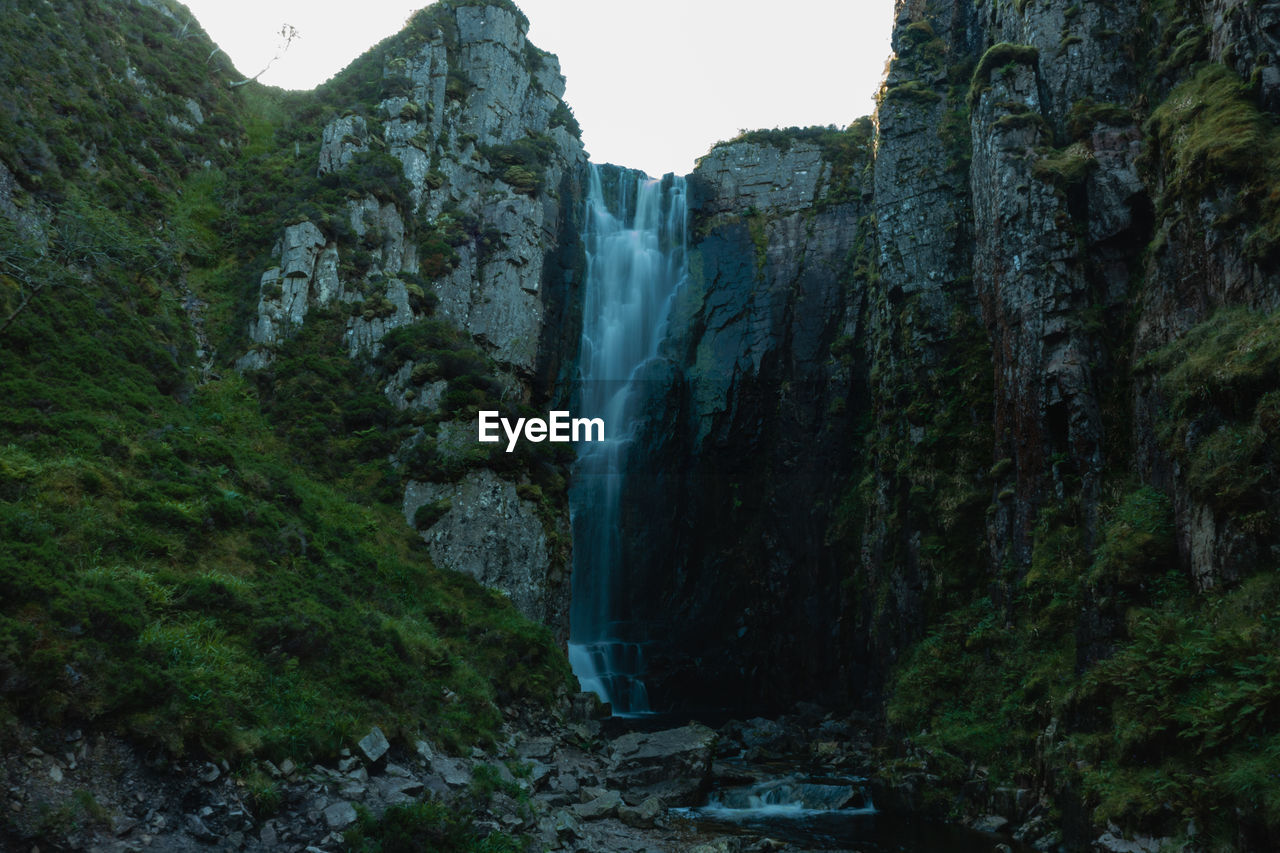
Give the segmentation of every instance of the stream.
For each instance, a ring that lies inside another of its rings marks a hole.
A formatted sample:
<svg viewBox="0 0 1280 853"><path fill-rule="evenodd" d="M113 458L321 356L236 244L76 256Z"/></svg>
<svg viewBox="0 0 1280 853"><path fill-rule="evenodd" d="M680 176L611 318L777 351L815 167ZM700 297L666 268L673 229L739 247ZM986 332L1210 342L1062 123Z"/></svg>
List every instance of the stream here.
<svg viewBox="0 0 1280 853"><path fill-rule="evenodd" d="M809 775L779 761L760 766L736 760L717 764L740 774L742 778L756 777L756 782L716 786L701 806L671 810L671 817L690 822L700 833L714 835L761 835L813 850L855 850L864 853L990 853L1003 843L1011 853L1034 853L1034 849L1007 838L959 826L922 820L910 815L881 813L874 807L866 778Z"/></svg>

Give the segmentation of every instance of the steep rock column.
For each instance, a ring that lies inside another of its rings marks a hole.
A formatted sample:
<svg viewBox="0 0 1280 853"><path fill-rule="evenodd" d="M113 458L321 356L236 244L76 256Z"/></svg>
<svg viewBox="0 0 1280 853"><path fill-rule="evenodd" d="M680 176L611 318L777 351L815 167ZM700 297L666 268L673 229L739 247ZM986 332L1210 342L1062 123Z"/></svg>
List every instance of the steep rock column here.
<svg viewBox="0 0 1280 853"><path fill-rule="evenodd" d="M870 272L866 351L870 388L866 475L846 498L852 515L839 532L850 553L845 609L850 623L860 627L851 639L865 660L892 662L927 620L928 600L984 575L987 561L970 534L981 525L990 494L984 476L992 464L990 434L990 357L972 289L971 252L972 215L968 190L970 142L966 96L978 34L974 4L898 3L893 39L895 52L878 110L879 133L874 170L873 268Z"/></svg>
<svg viewBox="0 0 1280 853"><path fill-rule="evenodd" d="M839 701L851 690L841 659L837 563L823 542L857 451L849 441L852 419L861 408L852 365L860 336L864 286L855 257L868 207L871 124L863 120L844 132L828 131L795 137L767 131L713 148L690 177L691 231L688 285L679 293L662 351L675 375L652 375L656 385L670 389L640 443L654 473L637 487L651 489L658 509L651 518L628 518L626 546L645 571L636 606L656 625L648 678L653 707L779 707L800 699Z"/></svg>
<svg viewBox="0 0 1280 853"><path fill-rule="evenodd" d="M1134 271L1134 253L1145 241L1148 220L1144 188L1136 170L1141 137L1130 111L1137 94L1136 73L1123 44L1126 34L1139 30L1139 8L1032 3L987 6L983 22L991 44L977 67L970 96L974 157L971 186L975 215L975 282L994 347L996 375L996 467L1003 472L988 530L992 561L1026 569L1032 557L1034 527L1067 523L1080 528L1085 548L1095 538L1107 443L1105 420L1110 419L1114 430L1127 418L1119 411L1104 415L1102 396L1122 397L1118 390L1101 388L1097 378L1128 357L1105 342L1124 339L1124 303ZM1041 518L1041 508L1053 503L1056 516ZM1127 437L1117 434L1109 439L1123 447Z"/></svg>
<svg viewBox="0 0 1280 853"><path fill-rule="evenodd" d="M977 79L973 134L974 157L971 174L976 234L974 280L994 344L997 391L994 422L998 456L1012 461L1013 493L999 498L989 526L995 564L1009 556L1017 566L1030 565L1034 526L1041 507L1050 497L1062 501L1079 497L1089 506L1096 504L1101 464L1101 425L1091 368L1097 347L1081 327L1090 294L1078 254L1075 229L1064 194L1036 172L1036 148L1046 148L1052 137L1042 116L1037 67L1038 52L1031 48L1010 48L1008 56L989 54L979 72L990 74L988 87Z"/></svg>

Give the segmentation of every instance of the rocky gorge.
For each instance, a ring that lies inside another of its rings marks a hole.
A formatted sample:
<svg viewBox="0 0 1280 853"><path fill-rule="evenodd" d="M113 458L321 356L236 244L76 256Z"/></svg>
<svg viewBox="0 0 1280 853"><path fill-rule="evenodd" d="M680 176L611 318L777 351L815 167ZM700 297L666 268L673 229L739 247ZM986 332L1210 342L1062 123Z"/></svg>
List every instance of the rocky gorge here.
<svg viewBox="0 0 1280 853"><path fill-rule="evenodd" d="M749 131L716 146L683 178L589 163L556 58L527 42L528 19L508 0L441 0L313 93L286 93L242 81L181 5L170 0L21 1L5 7L0 108L0 717L7 844L17 849L800 850L819 843L705 822L692 813L766 784L780 759L828 806L1001 831L911 848L1269 850L1280 832L1277 407L1280 391L1277 7L1248 0L900 2L878 112L846 126ZM596 380L626 385L635 425L608 451L618 507L601 517L584 449L522 442L514 452L475 441L479 410L523 418L571 403ZM626 376L592 375L607 226L650 240L667 288ZM596 642L594 680L621 711L662 712L646 722L610 719L576 683L564 651Z"/></svg>

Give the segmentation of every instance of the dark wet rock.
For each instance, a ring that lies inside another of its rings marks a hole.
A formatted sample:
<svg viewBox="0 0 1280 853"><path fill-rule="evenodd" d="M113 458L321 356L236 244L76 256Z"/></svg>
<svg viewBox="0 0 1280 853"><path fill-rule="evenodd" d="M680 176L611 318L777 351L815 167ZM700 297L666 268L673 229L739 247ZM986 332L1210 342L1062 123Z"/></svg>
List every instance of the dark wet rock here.
<svg viewBox="0 0 1280 853"><path fill-rule="evenodd" d="M184 828L188 834L200 841L207 842L212 842L218 840L219 836L210 828L200 816L192 814L185 817L184 822Z"/></svg>
<svg viewBox="0 0 1280 853"><path fill-rule="evenodd" d="M993 833L1002 831L1009 825L1010 821L1005 817L998 815L989 815L976 819L972 824L972 828L979 831Z"/></svg>
<svg viewBox="0 0 1280 853"><path fill-rule="evenodd" d="M600 794L587 802L581 803L573 807L573 811L576 817L583 820L597 820L615 815L622 801L621 796L617 791L609 791Z"/></svg>
<svg viewBox="0 0 1280 853"><path fill-rule="evenodd" d="M536 759L545 761L551 757L557 745L556 739L549 737L541 737L527 740L520 743L517 747L517 755L522 759Z"/></svg>
<svg viewBox="0 0 1280 853"><path fill-rule="evenodd" d="M655 823L666 811L665 805L661 799L655 796L650 796L635 806L623 804L618 807L617 816L623 823L636 828L652 828Z"/></svg>
<svg viewBox="0 0 1280 853"><path fill-rule="evenodd" d="M685 727L650 733L632 732L615 739L611 745L608 778L610 786L661 797L672 803L689 803L709 786L712 754L716 738L715 731L698 724L691 724Z"/></svg>

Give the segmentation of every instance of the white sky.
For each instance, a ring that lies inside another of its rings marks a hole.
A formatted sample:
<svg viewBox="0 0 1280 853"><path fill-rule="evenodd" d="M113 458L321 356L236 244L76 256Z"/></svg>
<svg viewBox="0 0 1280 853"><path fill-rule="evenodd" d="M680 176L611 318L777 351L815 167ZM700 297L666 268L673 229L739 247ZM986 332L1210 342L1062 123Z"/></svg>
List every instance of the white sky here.
<svg viewBox="0 0 1280 853"><path fill-rule="evenodd" d="M567 84L566 99L582 126L584 143L593 160L640 168L655 176L670 171L684 174L715 142L733 137L741 129L834 124L842 126L871 111L888 53L893 0L567 0L515 0L531 21L530 41L559 56ZM361 0L341 3L312 0L184 0L198 20L244 74L256 74L276 52L282 24L291 24L301 36L260 80L289 89L309 89L326 80L378 41L400 30L411 12L428 3L409 0Z"/></svg>

